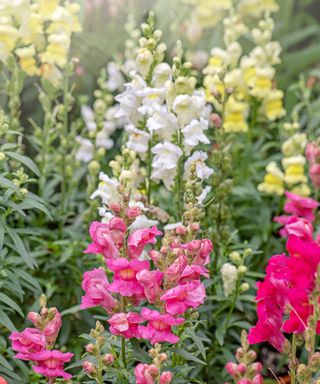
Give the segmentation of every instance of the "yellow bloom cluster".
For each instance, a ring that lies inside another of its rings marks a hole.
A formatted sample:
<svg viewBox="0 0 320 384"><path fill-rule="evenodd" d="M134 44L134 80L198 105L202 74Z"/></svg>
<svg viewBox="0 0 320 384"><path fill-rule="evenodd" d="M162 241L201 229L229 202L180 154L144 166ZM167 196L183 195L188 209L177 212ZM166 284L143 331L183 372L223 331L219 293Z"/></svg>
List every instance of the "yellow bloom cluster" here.
<svg viewBox="0 0 320 384"><path fill-rule="evenodd" d="M286 189L302 196L310 196L311 191L308 185L308 180L305 171L306 160L304 153L307 142L307 138L306 134L297 132L299 125L297 122L289 123L288 122L283 125L284 130L288 132L289 136L282 145L282 151L283 157L281 163L282 169L273 161L268 164L266 168L267 172L262 183L258 185L258 190L263 193L282 195Z"/></svg>
<svg viewBox="0 0 320 384"><path fill-rule="evenodd" d="M183 2L189 5L191 9L191 19L186 22L187 34L191 41L196 40L201 37L202 30L213 27L226 17L229 13L230 9L233 9L233 4L235 7L234 12L244 18L248 17L251 18L259 18L266 12L277 12L279 8L276 0L236 0L238 1L230 0L183 0Z"/></svg>
<svg viewBox="0 0 320 384"><path fill-rule="evenodd" d="M258 110L258 117L273 121L283 116L286 112L283 107L283 92L275 88L274 83L275 72L274 65L279 63L281 48L278 42L272 40L272 34L274 26L273 20L266 14L250 31L246 26L243 14L237 12L240 4L248 6L251 2L238 1L237 9L231 8L229 17L224 18L224 37L225 49L213 48L211 52L211 57L205 70L204 85L207 99L220 113L224 113L224 129L228 132L246 132L248 128L248 117L250 113L250 106L254 105ZM254 48L247 55L243 54L243 50L238 38L248 33L250 38L255 44Z"/></svg>
<svg viewBox="0 0 320 384"><path fill-rule="evenodd" d="M64 68L67 63L72 33L81 31L81 26L78 19L79 5L73 2L61 0L2 0L0 4L0 61L6 63L11 54L16 57L23 71L30 76L38 75L46 78L54 83L59 82L61 75L60 69Z"/></svg>

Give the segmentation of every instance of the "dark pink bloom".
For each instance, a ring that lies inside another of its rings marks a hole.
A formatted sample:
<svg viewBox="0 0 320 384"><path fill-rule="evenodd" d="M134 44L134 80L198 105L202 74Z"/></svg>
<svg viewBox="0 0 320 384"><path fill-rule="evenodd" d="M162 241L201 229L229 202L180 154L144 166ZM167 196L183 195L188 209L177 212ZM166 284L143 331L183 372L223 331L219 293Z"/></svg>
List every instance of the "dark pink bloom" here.
<svg viewBox="0 0 320 384"><path fill-rule="evenodd" d="M88 308L96 306L100 306L110 313L118 303L116 301L109 292L109 283L106 275L104 270L101 266L100 268L85 272L83 276L82 287L86 294L82 297L81 306L79 306L83 309Z"/></svg>
<svg viewBox="0 0 320 384"><path fill-rule="evenodd" d="M113 217L108 223L111 234L113 241L117 248L121 248L123 245L124 240L127 229L126 225L123 219L118 217Z"/></svg>
<svg viewBox="0 0 320 384"><path fill-rule="evenodd" d="M320 188L320 163L316 163L318 164L312 164L310 167L309 172L310 178L315 188L318 189Z"/></svg>
<svg viewBox="0 0 320 384"><path fill-rule="evenodd" d="M30 359L38 364L32 367L35 372L41 374L46 377L51 378L62 377L66 380L73 378L71 374L65 372L63 367L64 363L68 362L72 359L73 355L72 353L63 353L57 350L44 350L37 353L30 354Z"/></svg>
<svg viewBox="0 0 320 384"><path fill-rule="evenodd" d="M179 342L179 337L172 333L171 328L173 326L182 324L185 320L182 318L176 318L168 314L161 314L157 311L148 309L149 308L143 308L141 314L143 320L147 320L148 322L147 326L139 326L139 330L141 337L150 340L152 344L166 342L166 341L173 344Z"/></svg>
<svg viewBox="0 0 320 384"><path fill-rule="evenodd" d="M209 263L210 259L210 253L212 252L213 248L212 242L208 239L202 239L200 245L200 247L196 253L192 263L195 264L203 266Z"/></svg>
<svg viewBox="0 0 320 384"><path fill-rule="evenodd" d="M148 228L138 229L128 236L128 244L129 254L130 258L134 258L135 259L139 257L144 249L145 245L150 244L155 244L156 242L156 236L160 235L163 233L162 232L158 230L156 226L152 226L154 227Z"/></svg>
<svg viewBox="0 0 320 384"><path fill-rule="evenodd" d="M109 284L108 290L111 292L119 293L123 296L127 296L130 297L135 295L142 296L144 295L144 289L142 285L138 281L136 276L138 272L145 269L149 270L149 261L142 261L135 259L130 261L124 258L120 258L116 260L108 260L107 265L110 270L114 272L114 276L113 283Z"/></svg>
<svg viewBox="0 0 320 384"><path fill-rule="evenodd" d="M116 246L112 237L112 234L109 228L109 224L102 223L95 221L91 223L89 231L91 237L94 243L89 244L87 248L83 253L90 253L97 254L101 253L107 259L115 259L119 256L119 252Z"/></svg>
<svg viewBox="0 0 320 384"><path fill-rule="evenodd" d="M141 213L141 209L138 207L134 207L130 208L127 208L126 210L126 214L129 218L133 219L140 215Z"/></svg>
<svg viewBox="0 0 320 384"><path fill-rule="evenodd" d="M136 381L136 384L154 384L155 382L156 377L158 376L159 372L158 368L154 365L150 365L141 363L139 363L135 368L134 372Z"/></svg>
<svg viewBox="0 0 320 384"><path fill-rule="evenodd" d="M43 333L46 339L47 344L53 346L55 342L61 328L62 324L62 320L61 313L54 307L53 307L49 309L49 316L51 319L46 325L43 330Z"/></svg>
<svg viewBox="0 0 320 384"><path fill-rule="evenodd" d="M110 332L115 335L120 335L128 339L135 337L139 339L140 335L138 328L139 323L143 321L143 320L138 313L130 312L128 313L118 313L113 315L108 321L110 325Z"/></svg>
<svg viewBox="0 0 320 384"><path fill-rule="evenodd" d="M12 343L12 349L18 352L14 357L23 360L29 360L30 353L39 352L46 348L46 342L45 338L43 334L40 330L33 328L27 328L21 332L12 332L9 338Z"/></svg>
<svg viewBox="0 0 320 384"><path fill-rule="evenodd" d="M287 198L284 208L285 212L291 214L295 216L302 217L311 222L313 222L315 218L314 214L314 210L319 206L318 202L310 198L303 197L299 195L286 191L285 194Z"/></svg>
<svg viewBox="0 0 320 384"><path fill-rule="evenodd" d="M169 290L163 295L159 298L164 301L165 301L166 311L172 315L183 314L187 309L191 308L196 308L204 302L205 295L205 289L203 284L199 282L191 282L187 283L181 284Z"/></svg>
<svg viewBox="0 0 320 384"><path fill-rule="evenodd" d="M163 273L157 270L158 271L150 271L146 269L143 270L137 273L136 277L139 282L143 287L145 296L149 302L149 303L153 303L157 300L158 300L160 296L162 293L162 289L161 287L163 279Z"/></svg>
<svg viewBox="0 0 320 384"><path fill-rule="evenodd" d="M274 222L275 221L279 223L284 224L284 226L279 232L282 237L288 237L289 235L293 235L301 238L308 241L313 239L313 227L311 223L306 219L293 216L280 216L274 218Z"/></svg>
<svg viewBox="0 0 320 384"><path fill-rule="evenodd" d="M183 271L180 277L179 281L180 283L185 282L191 282L197 280L199 280L200 276L204 276L206 278L210 277L209 276L208 271L209 270L204 267L197 265L192 265L187 265Z"/></svg>
<svg viewBox="0 0 320 384"><path fill-rule="evenodd" d="M309 162L312 164L320 162L320 145L315 142L309 142L306 147L305 154Z"/></svg>
<svg viewBox="0 0 320 384"><path fill-rule="evenodd" d="M162 373L160 377L160 383L158 384L170 384L172 380L173 377L172 372L168 371L166 371Z"/></svg>
<svg viewBox="0 0 320 384"><path fill-rule="evenodd" d="M182 273L186 267L188 263L188 261L185 255L179 255L174 261L166 270L166 275L167 279L171 282L177 281L180 278Z"/></svg>

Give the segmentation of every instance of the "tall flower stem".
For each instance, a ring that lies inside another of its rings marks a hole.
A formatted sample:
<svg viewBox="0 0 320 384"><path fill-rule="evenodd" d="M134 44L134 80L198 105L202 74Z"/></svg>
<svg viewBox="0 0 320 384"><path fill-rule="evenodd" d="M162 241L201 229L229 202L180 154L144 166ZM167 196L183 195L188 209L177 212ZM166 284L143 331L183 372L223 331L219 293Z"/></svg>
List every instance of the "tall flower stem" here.
<svg viewBox="0 0 320 384"><path fill-rule="evenodd" d="M296 343L297 339L296 338L296 334L293 334L291 348L290 361L289 366L290 372L291 384L296 384L296 370L297 366L296 353L297 346Z"/></svg>
<svg viewBox="0 0 320 384"><path fill-rule="evenodd" d="M127 368L126 351L126 344L125 339L123 336L121 339L121 351L122 361L125 368Z"/></svg>
<svg viewBox="0 0 320 384"><path fill-rule="evenodd" d="M152 183L151 181L152 165L152 138L150 138L148 142L147 164L147 198L148 204L151 204Z"/></svg>

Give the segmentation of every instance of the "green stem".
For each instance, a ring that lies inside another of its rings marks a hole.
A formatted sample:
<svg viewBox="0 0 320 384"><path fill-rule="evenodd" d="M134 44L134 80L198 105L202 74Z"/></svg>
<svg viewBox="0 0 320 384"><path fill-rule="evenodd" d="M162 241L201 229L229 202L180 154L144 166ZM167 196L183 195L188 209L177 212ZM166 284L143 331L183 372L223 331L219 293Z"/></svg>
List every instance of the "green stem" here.
<svg viewBox="0 0 320 384"><path fill-rule="evenodd" d="M152 146L152 138L150 138L148 142L148 146L147 163L147 186L146 184L147 190L147 198L148 204L151 204L151 198L152 184L151 180L152 166L152 150L151 152Z"/></svg>
<svg viewBox="0 0 320 384"><path fill-rule="evenodd" d="M296 334L293 334L291 347L290 364L289 363L290 372L291 384L296 384L296 351L297 347L296 342Z"/></svg>
<svg viewBox="0 0 320 384"><path fill-rule="evenodd" d="M69 106L68 100L69 78L68 74L64 74L63 85L63 108L62 129L62 133L61 137L62 145L62 160L61 164L62 168L61 167L62 172L61 193L61 215L62 219L60 223L60 233L62 230L63 225L64 227L65 217L64 217L66 210L67 185L66 162L66 150L68 130L68 112Z"/></svg>
<svg viewBox="0 0 320 384"><path fill-rule="evenodd" d="M125 339L126 338L122 337L121 342L121 349L122 361L125 368L127 368L126 351L126 344Z"/></svg>

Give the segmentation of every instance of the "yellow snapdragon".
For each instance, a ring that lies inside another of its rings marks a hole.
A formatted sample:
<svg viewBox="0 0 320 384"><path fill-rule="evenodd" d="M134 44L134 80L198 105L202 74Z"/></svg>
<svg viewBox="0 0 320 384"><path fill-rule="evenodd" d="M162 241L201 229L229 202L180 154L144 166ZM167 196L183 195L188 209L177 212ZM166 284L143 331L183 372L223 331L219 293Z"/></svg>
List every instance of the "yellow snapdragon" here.
<svg viewBox="0 0 320 384"><path fill-rule="evenodd" d="M267 165L266 170L267 172L262 183L258 185L258 190L265 193L270 194L282 195L284 192L284 175L283 173L277 165L275 161L272 161Z"/></svg>
<svg viewBox="0 0 320 384"><path fill-rule="evenodd" d="M268 120L273 121L278 119L282 117L286 114L286 111L283 106L283 98L284 96L283 91L279 90L270 90L266 95L266 96L263 100L261 108L261 112L266 116Z"/></svg>
<svg viewBox="0 0 320 384"><path fill-rule="evenodd" d="M236 100L231 96L226 103L225 108L224 120L223 127L226 132L247 132L248 128L247 117L247 111L248 107L247 103L241 102Z"/></svg>
<svg viewBox="0 0 320 384"><path fill-rule="evenodd" d="M21 67L21 69L25 72L30 76L34 76L39 74L39 69L36 64L35 55L35 47L32 45L30 46L16 49L15 53L19 58L19 63Z"/></svg>
<svg viewBox="0 0 320 384"><path fill-rule="evenodd" d="M37 75L42 76L57 85L61 78L60 70L66 66L73 32L78 32L82 29L78 19L79 6L77 3L63 0L21 0L17 1L3 0L4 5L0 4L0 60L6 64L10 55L15 55L22 70L27 74L31 76Z"/></svg>

